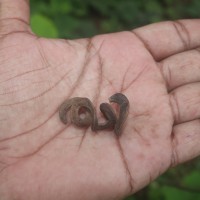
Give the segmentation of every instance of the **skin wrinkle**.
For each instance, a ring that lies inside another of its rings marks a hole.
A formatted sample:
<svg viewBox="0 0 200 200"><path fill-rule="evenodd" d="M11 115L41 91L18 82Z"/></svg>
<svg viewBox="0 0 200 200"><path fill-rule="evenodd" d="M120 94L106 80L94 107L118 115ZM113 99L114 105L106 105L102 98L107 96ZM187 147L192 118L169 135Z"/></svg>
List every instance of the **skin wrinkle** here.
<svg viewBox="0 0 200 200"><path fill-rule="evenodd" d="M70 95L69 94L68 99L71 95L72 97L73 92L80 84L84 76L83 76L86 72L87 68L91 58L89 56L91 49L90 50L91 46L91 40L93 39L89 38L88 41L88 43L86 49L87 49L85 55L85 59L84 59L85 61L82 66L81 69L82 69L79 75L75 84L74 83L74 87L72 87L71 91L72 91Z"/></svg>
<svg viewBox="0 0 200 200"><path fill-rule="evenodd" d="M170 88L170 84L172 81L172 76L171 71L169 66L166 67L167 71L166 75L163 70L164 66L162 62L162 65L161 70L160 70L163 77L164 82L165 80L167 91L168 89L168 93L170 91L169 88Z"/></svg>
<svg viewBox="0 0 200 200"><path fill-rule="evenodd" d="M122 82L122 85L120 90L121 92L126 90L128 88L124 89L124 85L126 77L126 76L129 70L132 66L131 63L127 68L124 74Z"/></svg>
<svg viewBox="0 0 200 200"><path fill-rule="evenodd" d="M185 70L185 68L187 68L190 64L187 63L185 64L180 65L180 70Z"/></svg>
<svg viewBox="0 0 200 200"><path fill-rule="evenodd" d="M2 83L6 82L10 80L12 80L16 78L18 78L22 76L26 75L33 72L39 72L37 71L47 70L45 69L52 67L50 65L42 68L40 68L28 71L25 72L12 77L5 80L1 82L0 83Z"/></svg>
<svg viewBox="0 0 200 200"><path fill-rule="evenodd" d="M45 68L48 66L51 66L47 59L45 54L44 51L44 50L41 44L40 39L41 38L37 38L38 43L37 44L39 53L41 57L41 59L43 62L43 66L47 66Z"/></svg>
<svg viewBox="0 0 200 200"><path fill-rule="evenodd" d="M99 59L101 59L100 56L101 55L98 56L99 60L98 58L99 64L99 72L100 72L98 77L99 77L98 81L97 82L97 89L95 90L96 92L94 99L94 107L96 108L97 107L97 103L99 99L100 95L101 91L100 93L102 80L102 75L103 71L102 73L103 69L102 70L103 67L102 60Z"/></svg>
<svg viewBox="0 0 200 200"><path fill-rule="evenodd" d="M2 161L0 161L1 166L2 165L6 165L6 163ZM1 168L1 167L0 166L0 168Z"/></svg>
<svg viewBox="0 0 200 200"><path fill-rule="evenodd" d="M78 147L78 153L80 151L85 138L86 138L86 136L87 130L84 130L83 137L82 135L80 143Z"/></svg>
<svg viewBox="0 0 200 200"><path fill-rule="evenodd" d="M119 138L117 138L116 134L115 137L116 144L118 148L121 159L124 166L125 172L128 174L129 180L128 179L130 189L130 193L133 193L134 191L134 182L135 182L132 176L129 168L128 163L125 157L123 148L122 148Z"/></svg>
<svg viewBox="0 0 200 200"><path fill-rule="evenodd" d="M162 80L160 80L160 83L162 83L162 86L164 84L167 91L168 91L169 85L169 84L166 79L164 73L163 69L163 65L162 61L160 62L155 62L156 64L156 66L162 78ZM171 78L171 71L169 71L169 75L170 77L168 78Z"/></svg>
<svg viewBox="0 0 200 200"><path fill-rule="evenodd" d="M73 93L77 88L80 84L81 86L81 82L84 77L84 73L85 75L89 62L90 64L91 57L89 55L91 51L92 43L92 38L88 38L90 39L87 39L88 43L86 49L87 49L85 55L85 59L83 60L85 60L81 68L82 69L74 85L71 90L71 94L70 92L69 95L65 98L68 98L73 95Z"/></svg>
<svg viewBox="0 0 200 200"><path fill-rule="evenodd" d="M41 145L40 146L40 147L31 153L29 153L29 154L18 157L11 157L14 158L22 158L20 159L28 158L34 155L39 153L40 150L52 141L58 136L62 134L64 130L65 130L70 126L65 126L62 130L57 133L52 137ZM36 127L35 128L28 131L20 134L13 137L8 138L0 141L0 143L6 141L10 140L11 139L18 138L20 136L27 134L32 133L33 130L35 130L39 128L47 122L48 120L54 116L54 114L42 124L40 126ZM0 170L0 174L5 168L6 170L9 166L16 165L19 161L20 163L20 160L15 162L14 162L10 164L5 163L6 166ZM54 112L57 113L57 112L58 111ZM5 147L4 150L6 149Z"/></svg>
<svg viewBox="0 0 200 200"><path fill-rule="evenodd" d="M181 117L179 108L180 108L178 101L177 95L173 92L171 92L170 97L170 101L172 97L172 100L173 98L174 104L170 104L171 106L174 105L176 106L176 109L171 108L173 109L171 110L176 112L173 112L174 116L173 114L174 118L174 125L178 123L180 121Z"/></svg>
<svg viewBox="0 0 200 200"><path fill-rule="evenodd" d="M86 69L85 69L87 65L88 59L86 58L87 52L85 55L85 63L84 61L82 68L81 66L82 71L81 69L77 79L74 84L75 85L71 86L71 92L64 98L70 98L70 95L71 97L74 91L75 91L79 84L81 80ZM65 77L64 77L60 82L63 80L64 80Z"/></svg>
<svg viewBox="0 0 200 200"><path fill-rule="evenodd" d="M150 118L151 116L150 112L147 111L139 114L135 114L134 116L134 120L135 119L142 117L145 117Z"/></svg>
<svg viewBox="0 0 200 200"><path fill-rule="evenodd" d="M6 64L4 63L10 60L10 58L9 58L2 60L2 62L0 64L1 65ZM6 73L9 73L13 71L14 70L10 70L5 72L4 71L4 75ZM20 59L20 56L16 56L15 58L16 60ZM15 66L14 62L13 64L10 64L10 67L14 67ZM17 71L16 69L15 71Z"/></svg>
<svg viewBox="0 0 200 200"><path fill-rule="evenodd" d="M146 50L150 53L151 57L156 61L155 55L154 57L150 47L146 41L137 33L135 32L137 31L131 30L133 31L129 31L133 34L134 34L135 38L136 36L137 38L143 45L145 49Z"/></svg>
<svg viewBox="0 0 200 200"><path fill-rule="evenodd" d="M105 78L103 79L109 83L105 86L109 85L108 86L112 87L112 88L111 92L112 90L114 94L114 90L115 91L119 90L116 88L114 88L114 86L111 80L109 80L106 76L102 74L102 79ZM120 91L121 93L121 90Z"/></svg>
<svg viewBox="0 0 200 200"><path fill-rule="evenodd" d="M20 18L14 17L16 18L1 18L0 21L1 24L1 21L10 21L11 19L11 21L15 20L25 24L26 26L27 24L27 28L30 24L29 21L26 21Z"/></svg>
<svg viewBox="0 0 200 200"><path fill-rule="evenodd" d="M15 156L15 157L13 156L12 158L28 159L29 158L32 156L34 156L34 155L39 153L39 150L40 152L43 148L57 137L62 134L64 130L68 128L68 126L66 126L57 133L53 136L54 137L48 138L50 139L46 141L42 144L34 151L32 151L32 152L22 156ZM10 164L6 164L6 166L4 168L0 169L0 173L4 171L3 170L7 169L10 166L15 165L21 161L22 160L19 160ZM18 138L17 137L22 135L22 134L18 135L15 135L17 136L9 138L5 140L3 140L4 141L9 140L14 138ZM29 132L30 134L32 130L35 130L40 127L37 127L33 129ZM25 134L28 134L24 132L23 135ZM0 144L2 141L2 140L1 139ZM45 123L44 121L43 126ZM47 122L49 120L48 118Z"/></svg>
<svg viewBox="0 0 200 200"><path fill-rule="evenodd" d="M37 96L31 97L33 98L26 99L22 101L10 104L4 104L0 105L0 107L4 107L16 105L27 102L38 99L39 98L43 96L47 93L52 90L61 82L62 82L62 80L72 71L68 71L70 72L65 73L58 82L57 82L51 87L43 92Z"/></svg>
<svg viewBox="0 0 200 200"><path fill-rule="evenodd" d="M130 86L131 88L131 85L135 83L141 76L146 69L146 67L142 67L144 68L139 72L135 78L136 79L134 79L124 88L122 92L125 92Z"/></svg>
<svg viewBox="0 0 200 200"><path fill-rule="evenodd" d="M141 139L144 144L148 146L150 145L150 144L147 138L146 140L145 137L141 134L141 130L140 132L134 125L133 130L133 132L137 134Z"/></svg>
<svg viewBox="0 0 200 200"><path fill-rule="evenodd" d="M6 146L0 148L1 152L2 150L6 150L10 149Z"/></svg>
<svg viewBox="0 0 200 200"><path fill-rule="evenodd" d="M5 34L0 33L0 38L3 39L9 36L15 35L16 34L20 34L25 33L23 34L29 35L33 37L34 37L36 36L32 33L28 31L13 31L9 33L3 33Z"/></svg>
<svg viewBox="0 0 200 200"><path fill-rule="evenodd" d="M171 156L171 161L170 166L173 166L175 162L175 154L173 150L175 146L174 143L175 135L173 130L170 136L171 138L171 147L172 151Z"/></svg>
<svg viewBox="0 0 200 200"><path fill-rule="evenodd" d="M98 91L99 88L99 91L100 91L100 87L99 83L100 84L102 80L102 74L103 72L101 71L102 69L101 70L101 65L103 66L102 62L102 58L100 56L99 52L101 49L103 44L103 40L98 50L96 50L95 45L94 47L93 40L95 38L88 38L88 43L86 48L87 50L87 54L85 55L85 59L84 68L86 68L86 66L89 66L89 64L93 57L96 57L94 56L98 55L98 59L100 68L100 71L101 73L99 77L98 83L97 86L98 87L97 90ZM98 92L93 96L95 96L94 101L95 108L97 105L97 100L100 93L100 92ZM86 73L86 69L81 73L81 76L79 78L79 83L77 83L77 86L80 85L81 79L83 79L83 75ZM94 49L97 51L93 54L95 55L90 56L90 55L92 51L92 49Z"/></svg>
<svg viewBox="0 0 200 200"><path fill-rule="evenodd" d="M6 26L5 24L0 26L4 27L1 29L4 30L5 28L6 31L4 31L5 33L0 32L0 38L2 38L2 39L7 36L10 36L17 33L24 33L28 34L32 36L36 36L32 33L31 34L31 30L30 32L28 25L27 28L27 30L24 30L24 29L20 31L21 30L15 31L17 30L7 31L6 29L7 24ZM9 27L11 26L9 25L8 25Z"/></svg>
<svg viewBox="0 0 200 200"><path fill-rule="evenodd" d="M62 134L64 130L68 128L68 127L69 126L65 127L56 133L55 134L55 135L51 137L47 140L44 140L46 141L41 144L37 146L39 147L35 149L37 150L34 150L31 152L24 155L18 156L13 156L11 157L10 155L10 158L15 158L19 159L20 157L20 159L29 158L32 156L33 156L38 153L46 146L57 137Z"/></svg>
<svg viewBox="0 0 200 200"><path fill-rule="evenodd" d="M117 91L116 87L115 89L114 86L111 80L110 81L107 77L103 76L103 78L107 81L109 86L112 87L112 91Z"/></svg>
<svg viewBox="0 0 200 200"><path fill-rule="evenodd" d="M177 20L178 21L174 21L172 24L174 27L177 33L177 34L181 40L184 46L184 49L190 49L191 43L190 37L189 33L187 29L183 23L181 21Z"/></svg>
<svg viewBox="0 0 200 200"><path fill-rule="evenodd" d="M12 45L11 45L4 47L0 49L0 52L12 47L16 47L21 45L17 44L14 44ZM1 74L2 74L2 73L1 72Z"/></svg>
<svg viewBox="0 0 200 200"><path fill-rule="evenodd" d="M171 162L169 168L176 166L179 162L178 153L176 148L178 143L177 140L176 136L175 135L174 131L172 131L171 138L171 147L172 151L171 156Z"/></svg>
<svg viewBox="0 0 200 200"><path fill-rule="evenodd" d="M174 123L175 125L176 123L176 122L180 120L180 114L178 102L177 98L174 92L171 92L170 95L170 99L169 97L170 102L169 100L171 110L173 115ZM174 107L175 106L177 107Z"/></svg>
<svg viewBox="0 0 200 200"><path fill-rule="evenodd" d="M28 85L26 84L23 88L14 90L9 92L0 93L0 96L8 95L16 93L20 91L24 91L25 90L34 84L38 84L37 83L33 83ZM16 86L16 85L15 84L15 86ZM7 90L8 90L8 89L7 88Z"/></svg>
<svg viewBox="0 0 200 200"><path fill-rule="evenodd" d="M98 84L96 85L98 85L97 88L98 86L97 90L100 91L101 90L102 80L103 69L103 65L104 65L102 57L101 58L100 54L98 54L98 60L99 66L98 64L99 68L99 74L98 72L99 76ZM98 94L100 93L98 91L97 96L100 96Z"/></svg>
<svg viewBox="0 0 200 200"><path fill-rule="evenodd" d="M92 47L96 50L96 54L95 52L94 56L97 55L98 57L98 63L99 69L98 78L97 85L96 94L93 96L95 96L94 100L94 104L96 108L97 107L97 103L100 95L101 86L103 78L102 79L103 73L103 59L100 54L100 52L102 48L104 41L102 41L98 49L97 50L93 44L92 43Z"/></svg>
<svg viewBox="0 0 200 200"><path fill-rule="evenodd" d="M46 119L41 123L37 126L21 133L19 133L14 136L2 139L0 139L0 144L3 142L13 139L14 139L27 134L31 134L33 131L38 129L43 126L43 125L57 114L57 109L52 113L54 114L49 115L51 116Z"/></svg>
<svg viewBox="0 0 200 200"><path fill-rule="evenodd" d="M75 136L71 137L67 137L69 138L63 137L57 137L56 140L63 140L61 141L66 140L68 141L69 140L72 140L83 137L81 136Z"/></svg>
<svg viewBox="0 0 200 200"><path fill-rule="evenodd" d="M74 50L74 45L71 44L69 40L65 39L64 41L66 42L68 46L72 47ZM76 50L75 53L77 53ZM61 40L62 40L62 39L61 38ZM53 41L52 40L52 42L53 42Z"/></svg>
<svg viewBox="0 0 200 200"><path fill-rule="evenodd" d="M193 49L197 51L197 53L200 53L200 47L199 47L195 49Z"/></svg>
<svg viewBox="0 0 200 200"><path fill-rule="evenodd" d="M1 166L0 169L0 174L6 169L10 166L14 165L16 165L14 164L18 162L14 162L11 164L5 164L7 163L3 164L6 165L2 168Z"/></svg>
<svg viewBox="0 0 200 200"><path fill-rule="evenodd" d="M93 42L92 44L93 37L85 39L87 40L86 50L88 50L85 52L90 52L90 51L93 46ZM85 54L88 55L88 54L89 53Z"/></svg>

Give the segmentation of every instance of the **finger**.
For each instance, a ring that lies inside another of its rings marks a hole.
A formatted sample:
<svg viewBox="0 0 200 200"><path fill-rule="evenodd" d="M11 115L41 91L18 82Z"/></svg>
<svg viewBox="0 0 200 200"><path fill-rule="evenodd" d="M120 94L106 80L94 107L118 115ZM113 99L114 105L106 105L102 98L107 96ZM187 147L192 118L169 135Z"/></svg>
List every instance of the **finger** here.
<svg viewBox="0 0 200 200"><path fill-rule="evenodd" d="M172 165L176 165L190 160L200 155L200 120L195 120L193 121L181 124L174 126L173 131L173 135L174 135L172 145L173 150L172 157Z"/></svg>
<svg viewBox="0 0 200 200"><path fill-rule="evenodd" d="M160 60L174 54L182 52L186 50L192 49L198 47L200 44L200 19L196 19L194 20L181 20L172 22L166 22L158 23L150 25L140 28L134 30L133 32L142 40L144 44L151 53L156 61Z"/></svg>
<svg viewBox="0 0 200 200"><path fill-rule="evenodd" d="M29 27L29 20L30 16L29 5L29 0L1 0L0 5L0 33L2 34L6 34L10 32L19 31L24 31L28 29Z"/></svg>
<svg viewBox="0 0 200 200"><path fill-rule="evenodd" d="M166 81L167 85L169 91L183 85L196 82L200 82L200 49L195 49L193 50L187 51L182 53L176 54L168 58L163 60L160 64L162 73Z"/></svg>
<svg viewBox="0 0 200 200"><path fill-rule="evenodd" d="M170 96L170 101L172 109L174 116L175 124L177 124L185 122L194 120L200 118L200 92L199 87L200 89L200 83L193 83L183 86L182 86L176 89L169 94Z"/></svg>

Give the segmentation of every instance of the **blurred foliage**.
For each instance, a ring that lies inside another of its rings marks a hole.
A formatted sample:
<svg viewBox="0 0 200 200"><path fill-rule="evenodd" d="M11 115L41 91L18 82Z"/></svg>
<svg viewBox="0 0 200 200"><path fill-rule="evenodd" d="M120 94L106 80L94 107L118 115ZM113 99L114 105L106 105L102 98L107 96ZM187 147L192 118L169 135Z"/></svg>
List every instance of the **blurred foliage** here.
<svg viewBox="0 0 200 200"><path fill-rule="evenodd" d="M73 39L73 38L86 37L90 37L96 34L106 33L132 29L136 27L160 21L169 20L174 20L184 18L200 18L200 0L153 0L149 1L141 0L31 0L31 25L34 32L40 36L55 38L57 37ZM200 200L200 159L170 170L144 189L133 195L124 200L193 200Z"/></svg>
<svg viewBox="0 0 200 200"><path fill-rule="evenodd" d="M198 18L200 15L200 0L152 0L148 1L144 0L31 0L32 20L32 28L39 36L69 38L89 37L96 34L120 31L121 30L130 29L147 24L165 20L173 20L181 18Z"/></svg>

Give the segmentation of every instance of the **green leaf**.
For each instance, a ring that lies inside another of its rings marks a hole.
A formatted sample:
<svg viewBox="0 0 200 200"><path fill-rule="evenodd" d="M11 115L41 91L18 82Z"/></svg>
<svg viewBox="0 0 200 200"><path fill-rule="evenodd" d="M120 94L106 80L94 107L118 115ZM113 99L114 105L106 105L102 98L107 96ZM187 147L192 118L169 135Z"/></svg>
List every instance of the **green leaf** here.
<svg viewBox="0 0 200 200"><path fill-rule="evenodd" d="M45 16L44 16L40 14L34 14L33 16L32 14L31 21L31 25L33 32L37 34L39 36L45 37L54 38L58 37L58 31L56 27L52 21L53 20L51 20Z"/></svg>
<svg viewBox="0 0 200 200"><path fill-rule="evenodd" d="M200 194L196 193L192 193L187 191L181 190L174 187L171 187L165 186L161 188L162 193L165 198L165 200L191 200L195 199L196 200L200 200Z"/></svg>
<svg viewBox="0 0 200 200"><path fill-rule="evenodd" d="M148 194L148 199L151 200L165 200L165 197L163 193L162 192L160 185L155 181L151 183L149 187Z"/></svg>
<svg viewBox="0 0 200 200"><path fill-rule="evenodd" d="M124 199L125 200L136 200L133 195L131 196Z"/></svg>
<svg viewBox="0 0 200 200"><path fill-rule="evenodd" d="M197 171L192 171L191 173L184 177L183 182L183 183L187 188L187 186L194 189L199 189L200 187L200 172L196 170Z"/></svg>
<svg viewBox="0 0 200 200"><path fill-rule="evenodd" d="M65 1L61 0L51 0L51 8L53 12L53 14L63 13L67 14L71 12L72 10L72 6L70 2L66 0Z"/></svg>

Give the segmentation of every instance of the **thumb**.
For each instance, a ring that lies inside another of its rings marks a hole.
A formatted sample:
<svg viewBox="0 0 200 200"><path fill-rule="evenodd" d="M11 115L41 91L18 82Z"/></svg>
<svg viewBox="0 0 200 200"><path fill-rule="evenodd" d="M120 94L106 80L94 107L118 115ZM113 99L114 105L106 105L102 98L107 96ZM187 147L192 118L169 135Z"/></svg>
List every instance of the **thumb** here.
<svg viewBox="0 0 200 200"><path fill-rule="evenodd" d="M15 32L28 31L29 31L30 27L29 29L30 10L29 0L0 0L0 35L3 35Z"/></svg>

